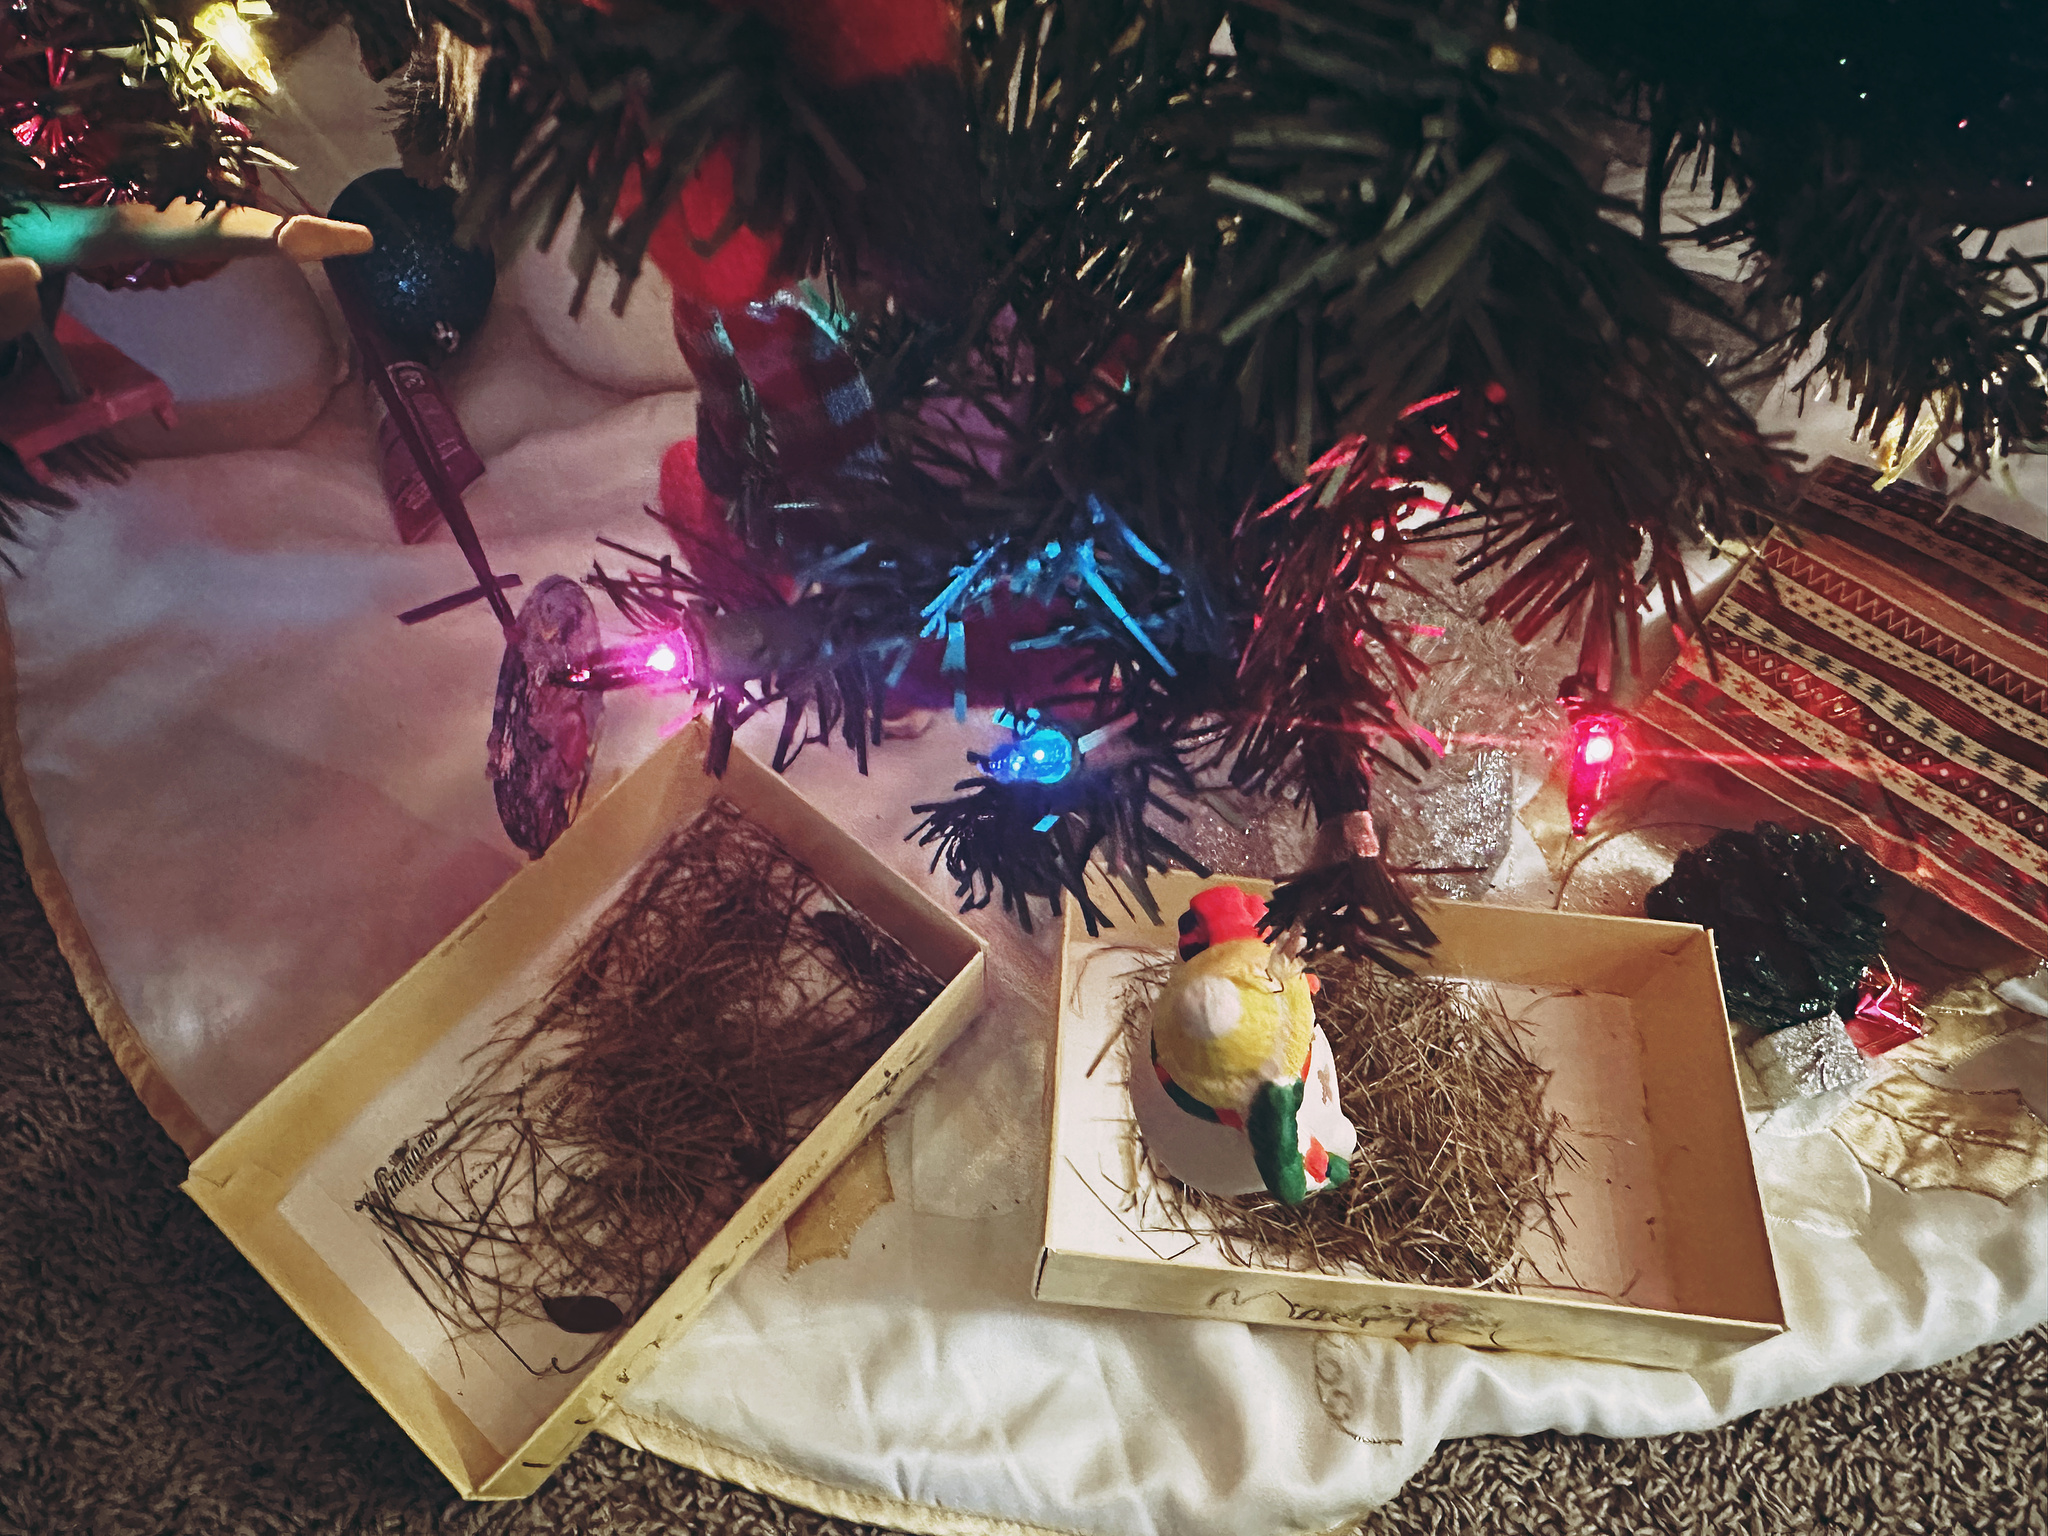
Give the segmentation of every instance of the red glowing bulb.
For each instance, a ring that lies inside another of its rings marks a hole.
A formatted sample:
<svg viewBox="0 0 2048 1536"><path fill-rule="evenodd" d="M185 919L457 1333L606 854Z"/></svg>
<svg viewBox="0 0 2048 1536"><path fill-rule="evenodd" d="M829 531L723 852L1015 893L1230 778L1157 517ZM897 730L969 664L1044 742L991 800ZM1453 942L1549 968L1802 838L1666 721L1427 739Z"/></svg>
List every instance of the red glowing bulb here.
<svg viewBox="0 0 2048 1536"><path fill-rule="evenodd" d="M1591 821L1610 796L1623 762L1622 721L1619 716L1604 712L1584 713L1574 721L1571 768L1565 790L1570 831L1574 837L1585 836Z"/></svg>

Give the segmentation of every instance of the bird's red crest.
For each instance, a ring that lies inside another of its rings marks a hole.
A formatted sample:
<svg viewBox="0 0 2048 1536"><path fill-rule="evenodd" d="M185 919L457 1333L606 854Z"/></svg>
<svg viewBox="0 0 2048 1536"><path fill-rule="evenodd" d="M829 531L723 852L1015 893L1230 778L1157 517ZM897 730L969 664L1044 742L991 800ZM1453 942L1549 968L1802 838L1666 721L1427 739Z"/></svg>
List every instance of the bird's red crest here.
<svg viewBox="0 0 2048 1536"><path fill-rule="evenodd" d="M1188 912L1180 920L1179 954L1185 960L1214 944L1249 938L1259 938L1267 910L1264 902L1241 888L1231 885L1221 885L1198 892L1191 900Z"/></svg>

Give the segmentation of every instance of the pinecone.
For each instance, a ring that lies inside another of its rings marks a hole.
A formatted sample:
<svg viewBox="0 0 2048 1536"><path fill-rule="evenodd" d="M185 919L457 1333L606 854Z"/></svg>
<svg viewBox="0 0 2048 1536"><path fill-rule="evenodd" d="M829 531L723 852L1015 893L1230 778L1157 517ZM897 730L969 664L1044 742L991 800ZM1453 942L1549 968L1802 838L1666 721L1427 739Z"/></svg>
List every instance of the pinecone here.
<svg viewBox="0 0 2048 1536"><path fill-rule="evenodd" d="M1698 924L1713 931L1718 966L1729 1015L1767 1033L1853 1006L1853 991L1865 968L1881 953L1886 930L1876 864L1863 850L1821 833L1791 833L1766 821L1749 833L1723 831L1703 847L1680 854L1671 877L1645 895L1644 912L1649 918Z"/></svg>

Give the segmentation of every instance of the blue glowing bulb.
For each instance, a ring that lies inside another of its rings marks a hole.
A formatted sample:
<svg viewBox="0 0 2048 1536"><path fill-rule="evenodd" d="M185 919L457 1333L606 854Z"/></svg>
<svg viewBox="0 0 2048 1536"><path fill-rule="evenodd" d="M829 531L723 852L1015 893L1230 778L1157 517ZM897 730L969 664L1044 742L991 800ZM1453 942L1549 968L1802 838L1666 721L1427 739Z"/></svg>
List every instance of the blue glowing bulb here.
<svg viewBox="0 0 2048 1536"><path fill-rule="evenodd" d="M1022 782L1045 785L1058 783L1069 775L1075 766L1076 756L1073 741L1060 729L1042 726L997 749L987 757L984 766L989 777L1006 784Z"/></svg>

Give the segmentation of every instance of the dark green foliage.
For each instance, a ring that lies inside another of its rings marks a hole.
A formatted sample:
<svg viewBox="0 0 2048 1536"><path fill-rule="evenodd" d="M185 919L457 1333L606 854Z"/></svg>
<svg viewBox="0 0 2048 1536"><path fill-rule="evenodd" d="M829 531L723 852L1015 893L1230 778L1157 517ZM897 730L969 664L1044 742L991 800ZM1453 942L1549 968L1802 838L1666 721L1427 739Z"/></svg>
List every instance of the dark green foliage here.
<svg viewBox="0 0 2048 1536"><path fill-rule="evenodd" d="M1843 387L1864 431L1914 422L1925 408L1967 471L1982 472L1994 454L2048 441L2048 307L2040 244L2016 253L2000 232L2048 215L2048 8L2038 0L1963 0L1939 7L1860 0L1739 0L1708 8L1647 7L1618 0L1546 0L1524 14L1569 42L1615 79L1618 100L1651 131L1643 217L1655 238L1752 243L1761 259L1748 308L1768 337L1759 362L1780 370L1822 338L1814 377ZM1663 228L1661 200L1671 177L1694 156L1693 171L1710 179L1722 217L1701 230L1675 233Z"/></svg>
<svg viewBox="0 0 2048 1536"><path fill-rule="evenodd" d="M1778 305L1792 320L1763 358L1774 367L1788 365L1819 338L1822 348L1809 364L1817 381L1840 383L1857 415L1857 429L1875 439L1892 423L1912 424L1927 412L1937 443L1956 438L1955 461L1975 478L2002 452L2048 449L2048 396L2039 369L2047 360L2048 286L2036 264L2041 250L2023 258L2009 244L2001 255L1996 231L1960 229L1955 212L1865 180L1839 164L1818 164L1810 191L1773 232L1777 248L1752 296L1753 306L1764 313Z"/></svg>
<svg viewBox="0 0 2048 1536"><path fill-rule="evenodd" d="M776 31L758 16L708 0L603 9L578 3L532 6L489 0L444 0L449 32L483 50L452 151L463 189L459 212L464 239L490 237L517 227L547 245L567 220L573 231L572 260L587 285L600 259L616 268L623 279L616 303L621 308L653 227L714 143L736 134L734 202L718 240L745 225L764 230L794 210L799 216L798 239L823 242L813 223L827 205L818 179L851 169L833 168L820 123L790 73ZM629 170L649 163L639 209L619 222L619 198ZM465 70L473 62L456 51L445 66Z"/></svg>
<svg viewBox="0 0 2048 1536"><path fill-rule="evenodd" d="M1351 857L1303 871L1275 887L1269 907L1269 919L1274 929L1282 932L1300 926L1308 951L1325 954L1346 953L1357 959L1372 961L1397 975L1410 974L1400 956L1426 954L1437 939L1378 858Z"/></svg>
<svg viewBox="0 0 2048 1536"><path fill-rule="evenodd" d="M966 911L986 907L1000 894L1001 905L1029 932L1033 903L1042 901L1056 914L1071 896L1090 936L1113 923L1086 886L1091 860L1099 861L1114 880L1123 905L1160 919L1147 884L1150 875L1179 867L1207 877L1210 868L1154 825L1155 815L1176 822L1187 819L1161 792L1190 797L1198 787L1179 757L1167 749L1134 742L1109 766L1085 766L1057 785L1000 784L985 775L954 784L956 799L913 806L925 819L912 834L920 847L934 846L933 869L943 864Z"/></svg>
<svg viewBox="0 0 2048 1536"><path fill-rule="evenodd" d="M66 202L142 201L161 207L180 197L208 204L249 201L258 194L260 169L285 164L256 144L246 120L258 104L233 67L187 27L181 28L148 0L27 0L0 19L0 51L10 85L4 109L10 142L0 170L0 196L50 196Z"/></svg>
<svg viewBox="0 0 2048 1536"><path fill-rule="evenodd" d="M1865 852L1821 832L1794 834L1766 821L1749 833L1724 831L1703 847L1681 853L1671 877L1645 896L1644 915L1658 920L1699 924L1711 930L1729 1015L1767 1033L1835 1011L1847 1016L1856 982L1882 951L1886 927L1876 866Z"/></svg>
<svg viewBox="0 0 2048 1536"><path fill-rule="evenodd" d="M1403 522L1434 481L1467 505L1468 564L1521 563L1491 607L1528 637L1557 622L1582 624L1590 665L1607 670L1650 588L1685 606L1678 551L1687 537L1734 532L1773 510L1787 481L1780 458L1671 328L1680 310L1728 324L1712 297L1616 224L1579 163L1598 164L1569 59L1551 68L1482 7L1133 5L1064 0L1025 11L970 8L979 140L997 245L993 276L967 325L942 336L904 316L869 330L869 353L890 363L876 389L894 442L914 456L931 442L928 396L973 400L981 418L1016 429L982 495L994 507L1036 509L1096 493L1168 557L1182 585L1150 594L1152 617L1184 638L1169 679L1112 628L1090 636L1088 676L1167 739L1193 740L1204 721L1224 722L1218 763L1242 789L1306 796L1324 816L1364 806L1374 770L1402 747L1394 702L1415 671L1373 614L1398 574ZM1378 952L1413 930L1399 893L1385 881L1380 901L1306 913L1322 942ZM1259 517L1338 440L1352 445L1289 510ZM1199 595L1216 618L1206 627L1174 623ZM1235 53L1213 55L1209 42L1227 14ZM1011 521L1023 552L1049 518ZM1030 358L1037 370L1014 383L997 361Z"/></svg>
<svg viewBox="0 0 2048 1536"><path fill-rule="evenodd" d="M868 612L876 594L845 587L791 601L726 549L677 526L669 528L684 558L650 555L611 540L600 542L639 563L615 575L598 565L589 578L637 628L657 633L685 632L700 655L698 684L716 699L712 759L721 774L734 730L774 703L783 705L782 730L771 765L782 771L806 742L841 736L865 772L868 748L882 741L884 690L873 639L878 627ZM815 735L803 732L807 715L816 721Z"/></svg>
<svg viewBox="0 0 2048 1536"><path fill-rule="evenodd" d="M1526 640L1562 625L1599 685L1630 657L1638 615L1653 595L1692 618L1680 554L1692 539L1752 533L1791 501L1792 469L1686 338L1711 335L1779 362L1827 326L1826 367L1850 381L1867 423L1942 401L1973 459L2040 434L2036 312L1998 297L2009 271L1949 227L2004 197L2031 151L1997 151L1993 175L1965 185L1969 154L1916 152L1929 125L1905 114L1880 135L1810 76L1861 8L1826 0L1813 14L1759 0L1698 24L1589 0L962 0L960 75L929 68L852 90L807 81L788 39L754 9L712 0L304 0L357 13L367 59L389 68L407 24L420 38L399 94L414 149L440 156L460 190L464 237L569 235L586 284L607 264L629 285L654 227L710 153L730 155L735 195L701 253L747 229L839 308L875 408L878 449L857 474L802 478L772 431L715 443L731 527L754 555L798 577L793 598L746 585L686 595L731 632L758 627L755 671L720 679L722 721L782 703L782 751L837 733L864 753L905 655L1026 598L1071 662L1060 698L1017 699L1127 728L1162 770L1095 779L1086 824L1000 810L988 785L926 815L970 899L1054 899L1099 839L1136 873L1173 854L1158 793L1213 770L1245 790L1303 798L1325 817L1364 808L1374 775L1411 750L1399 708L1415 666L1376 615L1415 537L1457 538L1466 571L1505 570L1484 610ZM1600 192L1620 110L1642 116L1651 144L1650 224L1672 165L1696 148L1739 201L1708 238L1752 237L1766 261L1756 304L1738 316L1639 234L1635 209ZM1367 953L1412 947L1420 928L1377 866L1291 887L1317 940ZM2012 95L1987 118L2037 146L2041 47L2027 39L1990 70ZM1900 59L1914 31L1893 5L1874 29ZM2019 0L1968 0L1987 36ZM1776 47L1786 61L1768 89L1743 73ZM1099 583L1073 564L1077 540L1093 540ZM621 219L629 171L646 196Z"/></svg>
<svg viewBox="0 0 2048 1536"><path fill-rule="evenodd" d="M907 296L936 303L969 285L974 208L958 88L950 76L919 80L882 104L864 87L821 90L793 68L780 32L749 8L707 0L588 5L572 0L536 5L510 0L422 0L420 15L432 23L393 92L406 148L447 166L461 190L459 221L466 240L495 240L513 233L546 246L566 227L572 232L571 261L582 280L577 306L600 264L618 273L613 307L622 313L654 228L714 148L732 162L732 199L724 219L704 237L708 253L744 227L775 242L787 274L830 270L845 281L858 280L874 257ZM388 7L372 0L373 36L381 37Z"/></svg>
<svg viewBox="0 0 2048 1536"><path fill-rule="evenodd" d="M1671 336L1674 313L1687 308L1725 320L1711 296L1613 224L1580 163L1599 164L1569 59L1548 63L1487 8L1429 5L1215 6L1050 0L982 17L967 35L982 71L976 106L1002 258L976 314L1015 316L1014 345L1040 364L1029 420L1040 440L1086 449L1086 480L1149 538L1200 556L1227 591L1236 559L1227 533L1250 506L1274 499L1347 434L1423 457L1413 465L1477 508L1488 538L1477 561L1534 557L1495 608L1528 631L1593 614L1588 643L1603 664L1616 622L1646 595L1634 572L1647 543L1650 585L1677 584L1680 537L1730 531L1777 506L1786 482L1778 459L1700 361ZM1403 417L1416 402L1457 390L1456 402L1428 421ZM1236 54L1218 59L1207 45L1227 14ZM1173 430L1193 401L1217 401L1185 437ZM1107 373L1109 388L1077 396L1072 384Z"/></svg>
<svg viewBox="0 0 2048 1536"><path fill-rule="evenodd" d="M47 512L67 510L73 505L72 497L32 475L14 450L4 443L0 443L0 562L12 573L19 569L5 545L22 539L22 512L31 508Z"/></svg>
<svg viewBox="0 0 2048 1536"><path fill-rule="evenodd" d="M650 222L715 139L745 132L741 193L727 222L782 230L786 250L816 250L861 315L851 338L876 403L886 461L880 483L781 486L771 441L739 476L734 526L797 570L829 573L800 606L855 592L859 623L817 627L838 667L852 647L882 662L929 632L927 605L957 574L1030 586L1048 551L1112 517L1164 558L1107 573L1132 621L1113 623L1082 585L1051 595L1047 638L1069 649L1095 718L1137 717L1136 736L1255 791L1305 797L1326 816L1365 805L1374 765L1401 749L1396 698L1415 670L1374 618L1426 477L1465 506L1471 566L1520 562L1491 607L1529 637L1553 623L1580 624L1593 669L1608 671L1642 601L1658 586L1682 609L1681 542L1745 529L1774 510L1788 482L1782 459L1672 329L1675 315L1727 324L1713 298L1626 230L1591 182L1604 84L1485 5L1078 0L964 6L967 139L980 168L979 204L951 216L982 248L947 270L981 276L963 296L908 291L860 250L865 188L880 178L811 112L759 19L695 0L647 11L486 1L480 83L450 126L465 208L479 230L580 219L578 260L633 271ZM1049 831L997 858L988 833L1043 818L968 814L947 844L979 870L1066 867ZM1406 946L1413 914L1386 881L1323 937L1367 951ZM619 179L651 144L664 151L641 216L610 229ZM1123 777L1113 824L1142 829L1159 808L1150 786ZM1351 445L1291 513L1258 518L1339 442ZM814 700L823 736L837 696L763 680L759 699ZM1005 888L1050 897L1061 881L1018 879Z"/></svg>

